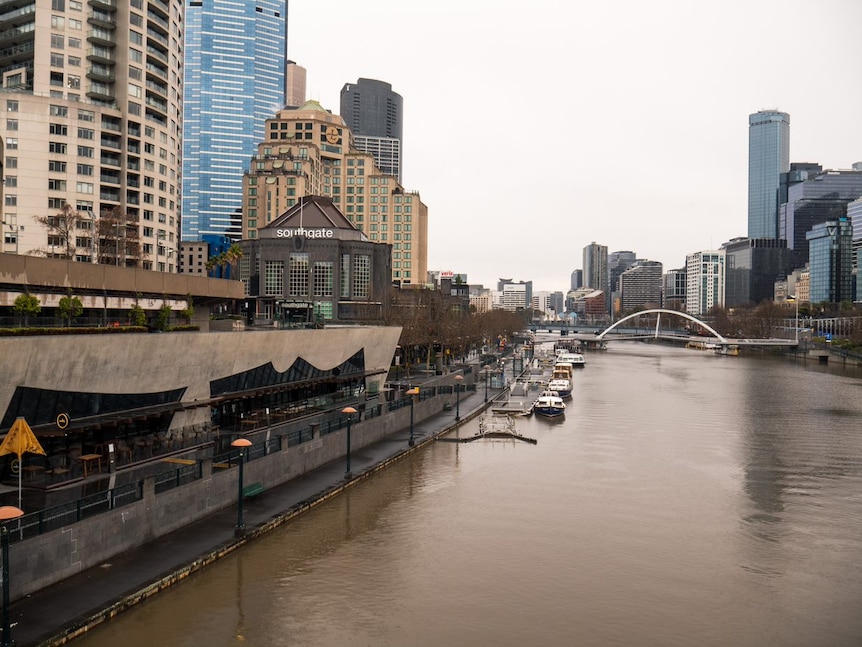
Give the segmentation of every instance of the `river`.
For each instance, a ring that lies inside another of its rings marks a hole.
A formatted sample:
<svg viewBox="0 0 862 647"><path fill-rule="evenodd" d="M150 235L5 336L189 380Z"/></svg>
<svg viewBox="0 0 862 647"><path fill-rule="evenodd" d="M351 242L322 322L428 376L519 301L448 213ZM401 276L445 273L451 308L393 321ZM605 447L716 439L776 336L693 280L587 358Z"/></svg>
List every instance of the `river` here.
<svg viewBox="0 0 862 647"><path fill-rule="evenodd" d="M719 357L704 352L634 343L614 343L607 352L588 354L586 368L575 373L575 389L564 420L517 418L518 431L539 441L536 445L506 441L436 443L74 642L77 647L274 645L321 646L559 645L718 646L857 646L862 644L862 372L782 358ZM478 424L471 420L459 433L470 436Z"/></svg>

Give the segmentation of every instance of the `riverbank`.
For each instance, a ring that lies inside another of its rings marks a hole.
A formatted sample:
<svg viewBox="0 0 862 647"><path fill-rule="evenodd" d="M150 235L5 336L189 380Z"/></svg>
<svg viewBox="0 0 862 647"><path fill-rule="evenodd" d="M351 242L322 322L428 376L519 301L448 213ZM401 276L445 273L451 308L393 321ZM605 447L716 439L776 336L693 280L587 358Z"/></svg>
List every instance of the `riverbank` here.
<svg viewBox="0 0 862 647"><path fill-rule="evenodd" d="M246 500L243 506L244 536L234 537L237 520L237 506L230 506L199 521L35 593L10 605L11 635L20 647L63 645L121 612L170 587L250 542L326 501L412 452L417 451L441 435L479 414L488 406L481 391L461 392L459 399L460 424L455 421L456 411L444 410L415 425L413 431L414 447L408 446L410 428L403 429L351 455L351 478L345 478L345 459L334 460L282 485L266 490L257 497ZM15 577L13 562L9 579Z"/></svg>

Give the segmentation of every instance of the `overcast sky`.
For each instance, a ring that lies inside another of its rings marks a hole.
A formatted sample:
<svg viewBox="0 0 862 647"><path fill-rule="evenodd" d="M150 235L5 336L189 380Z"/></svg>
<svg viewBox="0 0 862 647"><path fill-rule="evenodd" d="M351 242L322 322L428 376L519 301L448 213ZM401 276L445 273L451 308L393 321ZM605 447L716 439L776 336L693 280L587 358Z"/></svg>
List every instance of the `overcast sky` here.
<svg viewBox="0 0 862 647"><path fill-rule="evenodd" d="M663 263L665 270L684 266L686 253L717 248L729 239L747 234L747 174L748 114L773 107L790 114L791 161L819 162L826 168L848 168L862 158L862 0L720 0L511 1L471 0L289 0L289 57L308 70L307 96L338 114L341 86L362 77L387 81L404 99L403 185L419 193L429 209L429 269L467 273L468 281L494 288L499 277L534 281L534 290L567 291L571 272L582 267L582 249L592 241Z"/></svg>

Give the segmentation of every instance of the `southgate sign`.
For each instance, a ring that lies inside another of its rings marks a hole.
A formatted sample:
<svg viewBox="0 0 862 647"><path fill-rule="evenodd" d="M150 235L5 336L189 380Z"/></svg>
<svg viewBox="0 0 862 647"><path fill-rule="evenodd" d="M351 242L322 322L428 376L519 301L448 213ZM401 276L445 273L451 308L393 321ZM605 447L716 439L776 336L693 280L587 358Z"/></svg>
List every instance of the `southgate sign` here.
<svg viewBox="0 0 862 647"><path fill-rule="evenodd" d="M276 238L286 238L303 237L311 239L320 239L333 238L335 232L331 229L324 229L320 228L316 229L311 229L300 227L295 228L281 229L276 229Z"/></svg>

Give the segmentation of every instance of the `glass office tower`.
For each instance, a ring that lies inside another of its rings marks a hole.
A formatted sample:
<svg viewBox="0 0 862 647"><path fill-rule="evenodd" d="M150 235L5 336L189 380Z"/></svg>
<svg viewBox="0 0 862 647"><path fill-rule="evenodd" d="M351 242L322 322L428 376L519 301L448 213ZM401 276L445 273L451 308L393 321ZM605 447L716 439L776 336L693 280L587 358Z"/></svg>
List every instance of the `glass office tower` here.
<svg viewBox="0 0 862 647"><path fill-rule="evenodd" d="M287 0L257 0L253 3L230 0L188 0L186 11L182 217L181 230L183 240L198 240L206 234L240 237L244 171L256 149L257 142L263 140L265 120L285 105Z"/></svg>
<svg viewBox="0 0 862 647"><path fill-rule="evenodd" d="M789 114L774 110L766 110L749 115L749 185L748 208L748 239L767 238L778 238L778 207L785 200L781 193L781 174L789 171Z"/></svg>

